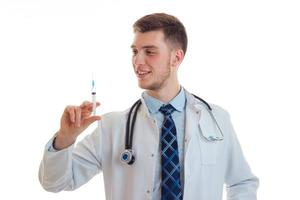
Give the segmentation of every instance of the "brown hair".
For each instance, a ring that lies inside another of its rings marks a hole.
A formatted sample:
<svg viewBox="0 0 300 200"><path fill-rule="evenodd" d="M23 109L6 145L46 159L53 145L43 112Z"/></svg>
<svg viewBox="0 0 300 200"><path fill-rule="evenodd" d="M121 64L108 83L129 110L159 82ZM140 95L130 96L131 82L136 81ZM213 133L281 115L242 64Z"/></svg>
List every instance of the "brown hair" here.
<svg viewBox="0 0 300 200"><path fill-rule="evenodd" d="M182 49L185 55L187 48L187 36L185 28L183 24L175 17L174 16L163 13L154 13L145 16L136 21L133 26L135 32L137 31L143 33L151 31L160 30L160 28L163 32L165 37L165 40L169 42L173 45Z"/></svg>

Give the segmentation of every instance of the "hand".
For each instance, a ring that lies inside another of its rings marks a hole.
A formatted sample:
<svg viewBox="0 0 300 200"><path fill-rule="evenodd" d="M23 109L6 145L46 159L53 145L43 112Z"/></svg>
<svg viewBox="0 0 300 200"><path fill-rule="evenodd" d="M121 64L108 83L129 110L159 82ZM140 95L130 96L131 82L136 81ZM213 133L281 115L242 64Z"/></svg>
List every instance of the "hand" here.
<svg viewBox="0 0 300 200"><path fill-rule="evenodd" d="M60 129L55 139L54 146L55 149L59 150L67 147L74 143L77 137L91 124L96 121L101 119L101 117L99 116L91 116L92 111L93 103L88 101L84 101L80 106L70 106L70 105L66 107L61 118L60 125ZM100 104L98 101L96 105L97 108Z"/></svg>

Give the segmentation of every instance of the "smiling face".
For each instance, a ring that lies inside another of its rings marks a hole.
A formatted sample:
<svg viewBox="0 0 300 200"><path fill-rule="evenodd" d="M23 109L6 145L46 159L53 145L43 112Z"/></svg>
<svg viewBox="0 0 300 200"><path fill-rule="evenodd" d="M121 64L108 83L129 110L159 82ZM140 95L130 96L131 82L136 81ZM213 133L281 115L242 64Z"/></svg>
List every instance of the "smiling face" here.
<svg viewBox="0 0 300 200"><path fill-rule="evenodd" d="M174 53L170 46L165 40L163 32L159 30L155 31L151 31L143 33L139 32L135 32L135 35L133 43L131 47L133 52L132 61L135 73L137 75L139 87L148 90L157 91L165 87L168 87L176 81L177 81L176 74L177 70L177 66L173 65L175 57L174 58Z"/></svg>

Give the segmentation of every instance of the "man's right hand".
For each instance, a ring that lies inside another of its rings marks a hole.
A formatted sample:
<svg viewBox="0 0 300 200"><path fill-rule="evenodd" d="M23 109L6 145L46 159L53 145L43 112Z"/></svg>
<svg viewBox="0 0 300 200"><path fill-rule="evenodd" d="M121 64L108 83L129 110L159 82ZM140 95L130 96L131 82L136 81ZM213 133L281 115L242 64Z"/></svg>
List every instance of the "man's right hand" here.
<svg viewBox="0 0 300 200"><path fill-rule="evenodd" d="M65 148L73 144L78 136L79 135L91 124L96 121L101 119L101 117L99 116L91 116L93 105L93 103L88 101L84 101L80 106L67 106L65 109L61 118L60 125L60 129L55 139L55 141L53 145L55 149L60 150ZM96 105L97 107L101 104L98 101Z"/></svg>

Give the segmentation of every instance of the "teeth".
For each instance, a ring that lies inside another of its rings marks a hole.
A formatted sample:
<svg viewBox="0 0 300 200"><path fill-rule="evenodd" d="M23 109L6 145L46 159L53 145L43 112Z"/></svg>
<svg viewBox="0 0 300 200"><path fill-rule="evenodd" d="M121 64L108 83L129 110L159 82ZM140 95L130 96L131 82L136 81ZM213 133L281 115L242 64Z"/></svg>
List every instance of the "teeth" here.
<svg viewBox="0 0 300 200"><path fill-rule="evenodd" d="M144 75L150 73L148 70L148 72L142 71L144 72L141 71L136 72L140 75Z"/></svg>

